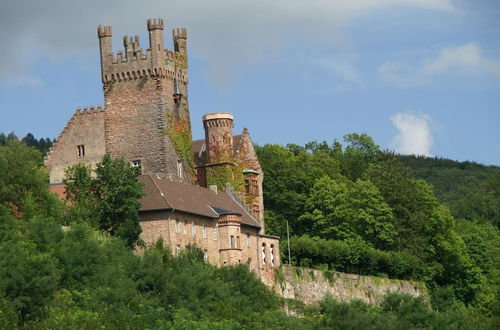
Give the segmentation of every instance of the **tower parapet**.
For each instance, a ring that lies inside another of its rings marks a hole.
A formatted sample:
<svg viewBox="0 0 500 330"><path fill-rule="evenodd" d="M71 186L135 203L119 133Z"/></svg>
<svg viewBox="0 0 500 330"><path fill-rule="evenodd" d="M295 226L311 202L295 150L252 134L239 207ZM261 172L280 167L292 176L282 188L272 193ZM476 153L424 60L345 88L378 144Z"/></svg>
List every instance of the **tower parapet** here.
<svg viewBox="0 0 500 330"><path fill-rule="evenodd" d="M149 33L149 46L145 51L140 47L139 36L132 37L124 36L123 41L124 47L124 51L117 51L115 56L112 49L112 30L111 26L99 26L97 30L100 44L102 82L106 84L119 81L150 77L168 77L172 79L176 76L179 82L187 83L187 55L186 46L187 32L185 28L178 28L173 31L174 50L166 49L164 43L164 22L162 18L150 19L146 22Z"/></svg>
<svg viewBox="0 0 500 330"><path fill-rule="evenodd" d="M164 22L162 18L153 18L155 19L150 18L147 22L148 31L159 30L164 30Z"/></svg>

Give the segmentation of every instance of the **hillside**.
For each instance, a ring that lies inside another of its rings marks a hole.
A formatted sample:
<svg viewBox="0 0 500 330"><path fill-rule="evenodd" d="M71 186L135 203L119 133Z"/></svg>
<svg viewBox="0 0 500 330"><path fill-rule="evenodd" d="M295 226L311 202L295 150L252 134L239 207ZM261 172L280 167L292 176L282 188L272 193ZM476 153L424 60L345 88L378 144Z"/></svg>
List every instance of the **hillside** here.
<svg viewBox="0 0 500 330"><path fill-rule="evenodd" d="M500 227L500 207L499 203L500 189L500 167L496 166L487 166L472 162L460 162L447 159L418 156L404 156L400 155L398 156L405 165L409 167L414 177L422 179L432 185L437 198L449 207L455 217L459 218L474 219L479 219L492 222Z"/></svg>
<svg viewBox="0 0 500 330"><path fill-rule="evenodd" d="M381 151L372 138L364 134L350 134L345 137L344 145L337 141L331 144L313 141L303 146L293 145L267 145L257 148L266 176L264 184L267 231L283 238L287 236L287 223L290 234L291 265L425 282L434 299L444 290L448 292L450 300L482 311L487 315L500 315L497 307L500 296L500 233L498 229L500 209L500 170L496 167L488 167L472 163L462 163L446 160L401 156ZM288 263L288 251L282 248L283 260Z"/></svg>
<svg viewBox="0 0 500 330"><path fill-rule="evenodd" d="M175 256L160 243L145 250L143 255L135 254L118 230L114 233L95 220L94 207L107 207L114 220L123 210L106 202L83 198L75 205L65 206L47 189L47 171L42 165L40 152L13 140L0 148L0 328L86 328L261 329L339 329L464 328L493 329L499 326L500 233L488 219L461 219L454 217L434 195L432 186L416 178L397 156L381 153L369 136L353 134L347 137L345 145L312 142L303 147L270 145L257 148L266 172L267 223L269 231L285 236L287 220L291 231L292 264L320 269L315 273L334 279L337 271L383 277L372 281L396 283L392 279L424 281L430 291L432 310L423 299L394 294L387 295L377 308L358 301L343 303L327 297L314 306L306 306L294 300L284 301L265 287L245 265L217 268L204 262L202 252L194 246ZM488 179L494 197L496 184ZM284 263L286 247L283 243L281 252Z"/></svg>

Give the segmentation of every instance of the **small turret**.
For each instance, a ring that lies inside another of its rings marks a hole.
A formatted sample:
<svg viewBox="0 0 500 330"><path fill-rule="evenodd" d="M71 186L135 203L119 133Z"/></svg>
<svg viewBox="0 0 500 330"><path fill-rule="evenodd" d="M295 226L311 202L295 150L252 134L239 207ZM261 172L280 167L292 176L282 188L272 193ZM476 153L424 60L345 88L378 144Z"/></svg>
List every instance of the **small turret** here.
<svg viewBox="0 0 500 330"><path fill-rule="evenodd" d="M103 26L99 25L97 29L99 40L100 47L101 67L102 78L103 82L105 81L104 77L104 73L107 66L111 64L113 60L112 41L112 30L111 26Z"/></svg>
<svg viewBox="0 0 500 330"><path fill-rule="evenodd" d="M130 58L135 57L140 53L142 56L142 51L140 47L139 38L137 34L134 38L132 37L124 36L123 40L124 42L125 53L127 58Z"/></svg>
<svg viewBox="0 0 500 330"><path fill-rule="evenodd" d="M174 44L174 50L184 55L187 55L187 41L186 43L187 37L187 30L184 28L179 28L172 30L172 36Z"/></svg>
<svg viewBox="0 0 500 330"><path fill-rule="evenodd" d="M203 122L205 130L205 141L207 149L206 157L207 157L206 161L208 164L225 163L230 163L234 162L233 155L233 138L232 131L234 118L232 114L219 112L220 113L214 113L203 115Z"/></svg>
<svg viewBox="0 0 500 330"><path fill-rule="evenodd" d="M147 23L147 27L149 32L149 37L152 60L153 67L156 67L162 64L163 55L164 49L164 37L163 33L164 27L164 21L160 17L156 19L148 19Z"/></svg>

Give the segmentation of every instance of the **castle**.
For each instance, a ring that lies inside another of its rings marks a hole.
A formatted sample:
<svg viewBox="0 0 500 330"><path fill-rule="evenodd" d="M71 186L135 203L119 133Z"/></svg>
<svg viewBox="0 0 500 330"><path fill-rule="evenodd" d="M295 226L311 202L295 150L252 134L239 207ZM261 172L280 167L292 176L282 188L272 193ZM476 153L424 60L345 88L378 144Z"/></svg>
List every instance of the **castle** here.
<svg viewBox="0 0 500 330"><path fill-rule="evenodd" d="M142 231L141 238L149 245L160 239L176 253L188 245L195 244L204 251L206 260L219 266L246 262L265 282L269 274L274 274L274 268L280 265L279 238L264 234L263 173L247 128L239 135L233 135L233 115L229 113L209 113L202 117L206 139L192 141L188 96L187 32L183 27L172 31L173 51L164 47L164 23L162 19L150 19L146 22L149 33L149 46L145 51L141 48L138 36L123 39L125 49L114 54L112 47L112 30L110 26L99 26L97 30L100 48L101 69L105 106L77 109L45 158L45 164L49 171L51 190L62 195L65 169L79 162L95 166L107 152L114 157L122 157L143 172L139 179L145 186L145 195L141 198L140 221Z"/></svg>

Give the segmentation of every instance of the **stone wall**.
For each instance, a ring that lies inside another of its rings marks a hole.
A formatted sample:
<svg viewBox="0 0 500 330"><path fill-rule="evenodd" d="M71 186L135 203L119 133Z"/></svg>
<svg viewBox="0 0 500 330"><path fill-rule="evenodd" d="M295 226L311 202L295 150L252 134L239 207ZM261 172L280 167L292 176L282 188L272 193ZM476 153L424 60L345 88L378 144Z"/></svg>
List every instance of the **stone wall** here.
<svg viewBox="0 0 500 330"><path fill-rule="evenodd" d="M246 183L248 185L251 181L255 181L257 187L256 191L251 190L246 193L246 202L254 215L259 221L261 225L261 234L265 233L264 211L263 190L263 186L264 174L260 164L260 162L255 151L251 138L247 129L245 128L242 133L235 155L236 161L243 170L252 170L257 172L259 174L245 175L245 179L250 181Z"/></svg>
<svg viewBox="0 0 500 330"><path fill-rule="evenodd" d="M66 168L77 163L85 163L93 166L98 162L100 162L105 154L104 135L104 110L99 107L97 108L91 107L90 109L84 108L83 111L78 109L69 121L45 158L45 166L49 169L50 183L61 183L64 177L64 172ZM79 146L83 146L83 154L78 151Z"/></svg>
<svg viewBox="0 0 500 330"><path fill-rule="evenodd" d="M422 296L428 299L428 295L425 285L419 282L398 280L369 276L317 270L306 268L287 266L283 266L277 271L275 289L277 293L285 298L299 300L307 304L317 303L329 294L333 298L342 302L358 299L366 303L377 305L381 302L387 293L402 293L417 297Z"/></svg>
<svg viewBox="0 0 500 330"><path fill-rule="evenodd" d="M209 262L217 266L223 266L230 263L249 263L251 270L255 271L259 274L269 268L274 268L279 267L279 241L270 237L259 237L257 228L242 226L233 235L239 238L239 247L234 255L231 255L231 260L227 260L227 254L223 251L227 246L229 242L229 234L224 232L218 225L217 219L198 216L176 211L157 211L153 212L140 212L140 223L142 230L141 237L148 247L162 238L165 246L170 248L173 254L178 249L182 250L189 245L195 245L207 253ZM270 256L269 248L266 251L267 265L263 265L259 247L264 240L268 244L268 248L272 243L275 248L275 266L269 264ZM274 283L274 276L268 283ZM194 236L193 233L193 223L194 225Z"/></svg>

